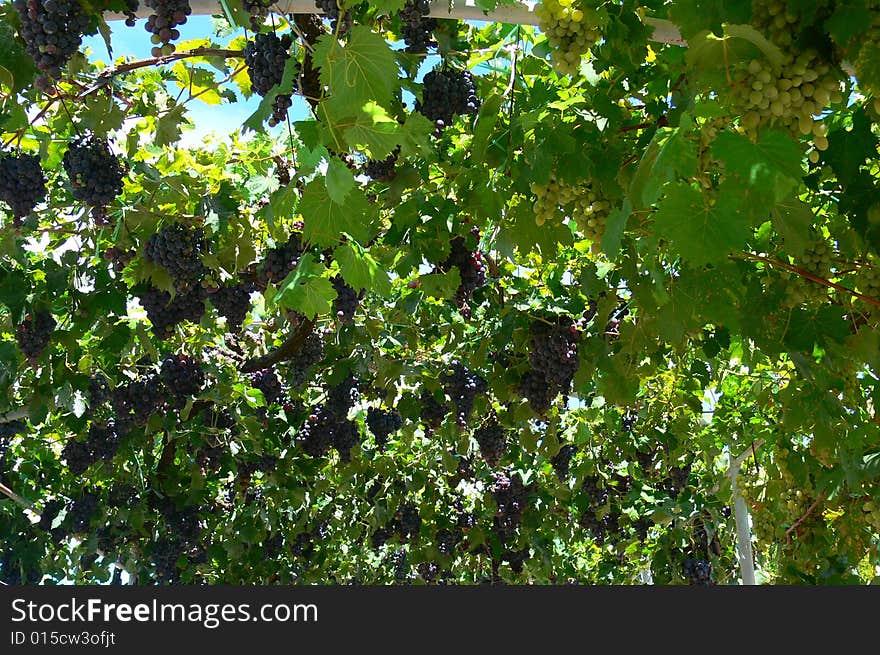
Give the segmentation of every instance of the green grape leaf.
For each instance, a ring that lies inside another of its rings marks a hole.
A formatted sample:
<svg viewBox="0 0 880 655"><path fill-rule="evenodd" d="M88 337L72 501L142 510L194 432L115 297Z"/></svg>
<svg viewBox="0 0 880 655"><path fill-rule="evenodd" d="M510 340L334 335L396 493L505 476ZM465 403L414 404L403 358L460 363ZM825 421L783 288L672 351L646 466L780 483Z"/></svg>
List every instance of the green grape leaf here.
<svg viewBox="0 0 880 655"><path fill-rule="evenodd" d="M366 289L386 297L391 289L387 273L371 255L356 242L348 241L335 249L333 257L339 266L343 278L347 284L356 290Z"/></svg>
<svg viewBox="0 0 880 655"><path fill-rule="evenodd" d="M279 284L278 291L272 299L272 304L295 311L299 312L312 319L319 314L328 312L337 294L329 280L322 276L323 267L312 254L306 253L299 261L296 268Z"/></svg>
<svg viewBox="0 0 880 655"><path fill-rule="evenodd" d="M346 198L356 184L353 173L350 168L337 157L332 157L329 161L326 177L326 184L329 197L335 203L340 205L344 204Z"/></svg>
<svg viewBox="0 0 880 655"><path fill-rule="evenodd" d="M321 180L315 180L308 185L303 193L300 210L304 220L304 238L317 246L330 246L339 242L342 233L347 233L359 242L366 242L370 234L373 211L363 192L356 190L351 191L344 204L335 203L330 196L326 186Z"/></svg>

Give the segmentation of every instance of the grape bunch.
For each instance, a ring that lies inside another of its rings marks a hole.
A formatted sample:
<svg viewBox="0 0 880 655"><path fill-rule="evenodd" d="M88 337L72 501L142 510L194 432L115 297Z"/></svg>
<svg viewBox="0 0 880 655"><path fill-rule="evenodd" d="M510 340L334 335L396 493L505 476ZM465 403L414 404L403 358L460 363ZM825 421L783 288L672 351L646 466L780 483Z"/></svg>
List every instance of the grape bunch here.
<svg viewBox="0 0 880 655"><path fill-rule="evenodd" d="M331 432L332 436L332 444L339 454L340 459L343 463L347 463L351 461L351 449L360 443L360 433L356 425L353 421L346 419L336 421Z"/></svg>
<svg viewBox="0 0 880 655"><path fill-rule="evenodd" d="M136 256L135 250L126 250L122 248L113 246L106 249L104 253L104 259L112 264L113 270L117 273L121 273Z"/></svg>
<svg viewBox="0 0 880 655"><path fill-rule="evenodd" d="M405 503L400 507L396 513L394 523L397 534L404 540L417 537L421 528L422 522L418 509L413 503Z"/></svg>
<svg viewBox="0 0 880 655"><path fill-rule="evenodd" d="M297 387L307 380L312 367L323 359L324 355L324 346L322 337L316 333L311 333L305 339L297 352L293 354L289 361L289 374L287 380L291 387Z"/></svg>
<svg viewBox="0 0 880 655"><path fill-rule="evenodd" d="M179 38L180 33L177 27L187 22L187 18L191 13L190 0L145 0L145 4L153 11L147 19L145 26L146 31L151 33L151 41L154 45L151 52L153 58L172 54L175 50L174 45L170 42Z"/></svg>
<svg viewBox="0 0 880 655"><path fill-rule="evenodd" d="M206 251L205 233L203 228L186 226L180 223L173 223L162 228L159 232L152 234L144 248L144 256L146 260L152 262L165 269L175 282L178 289L183 290L202 279L207 271L201 258Z"/></svg>
<svg viewBox="0 0 880 655"><path fill-rule="evenodd" d="M706 586L711 584L711 562L688 557L684 560L682 566L683 575L688 581L689 585Z"/></svg>
<svg viewBox="0 0 880 655"><path fill-rule="evenodd" d="M402 25L402 35L406 46L405 51L409 53L426 53L428 48L435 45L431 37L433 31L437 26L436 19L427 17L430 11L430 0L408 0L399 14Z"/></svg>
<svg viewBox="0 0 880 655"><path fill-rule="evenodd" d="M352 20L350 12L344 11L341 12L337 0L315 0L315 5L331 22L331 29L335 32L343 34L352 28Z"/></svg>
<svg viewBox="0 0 880 655"><path fill-rule="evenodd" d="M611 204L591 182L583 182L573 185L563 181L552 174L547 184L532 183L530 187L536 198L533 208L537 225L542 225L548 221L554 222L561 217L570 217L580 229L586 238L594 242L600 240L605 230L607 219L611 211Z"/></svg>
<svg viewBox="0 0 880 655"><path fill-rule="evenodd" d="M664 487L673 499L677 498L680 494L687 486L691 471L691 464L672 467L669 472L669 478L664 482Z"/></svg>
<svg viewBox="0 0 880 655"><path fill-rule="evenodd" d="M162 360L160 375L167 389L174 395L180 397L197 395L200 391L205 382L205 375L200 362L191 356L184 354L169 354Z"/></svg>
<svg viewBox="0 0 880 655"><path fill-rule="evenodd" d="M75 475L82 475L91 465L100 460L109 461L115 456L118 450L120 437L112 420L105 425L91 424L88 437L84 442L71 439L67 441L61 455L66 462L69 470Z"/></svg>
<svg viewBox="0 0 880 655"><path fill-rule="evenodd" d="M251 385L262 392L267 404L273 403L279 401L283 394L283 389L281 381L276 373L273 369L262 369L249 375Z"/></svg>
<svg viewBox="0 0 880 655"><path fill-rule="evenodd" d="M268 95L271 89L282 81L286 62L290 55L288 50L292 44L292 39L288 33L279 38L274 32L266 34L256 34L253 40L248 42L245 48L244 55L249 77L254 91L262 96Z"/></svg>
<svg viewBox="0 0 880 655"><path fill-rule="evenodd" d="M595 511L588 509L582 513L579 519L579 525L591 533L595 542L599 545L603 545L609 536L618 535L622 532L619 520L621 514L617 511L610 511L601 515Z"/></svg>
<svg viewBox="0 0 880 655"><path fill-rule="evenodd" d="M46 310L38 310L26 315L23 321L16 326L15 335L19 348L28 360L35 361L50 342L52 334L57 324L51 313Z"/></svg>
<svg viewBox="0 0 880 655"><path fill-rule="evenodd" d="M463 532L460 528L452 529L446 528L442 528L436 532L435 541L437 545L437 549L441 554L448 555L452 554L464 537Z"/></svg>
<svg viewBox="0 0 880 655"><path fill-rule="evenodd" d="M164 408L166 395L160 376L151 372L114 389L111 398L111 402L116 418L117 430L125 433L129 424L145 425L153 413Z"/></svg>
<svg viewBox="0 0 880 655"><path fill-rule="evenodd" d="M559 479L562 480L569 474L571 460L577 451L577 447L572 444L566 444L561 446L556 455L552 458L551 463Z"/></svg>
<svg viewBox="0 0 880 655"><path fill-rule="evenodd" d="M261 285L271 282L277 283L283 280L296 266L302 253L302 242L300 233L294 232L290 236L287 242L268 251L258 267L257 278Z"/></svg>
<svg viewBox="0 0 880 655"><path fill-rule="evenodd" d="M88 531L90 524L98 510L100 502L98 496L90 492L83 492L79 497L72 501L68 509L68 516L71 522L71 526L74 532L81 533Z"/></svg>
<svg viewBox="0 0 880 655"><path fill-rule="evenodd" d="M880 265L875 261L871 261L868 265L862 266L859 270L857 278L857 287L861 294L868 297L880 300ZM876 312L877 308L873 306L869 306L871 311Z"/></svg>
<svg viewBox="0 0 880 655"><path fill-rule="evenodd" d="M437 401L430 389L425 388L421 391L420 402L421 407L420 414L420 419L425 425L431 429L436 429L442 422L445 417L450 411L443 403Z"/></svg>
<svg viewBox="0 0 880 655"><path fill-rule="evenodd" d="M465 69L449 68L441 65L426 74L423 80L422 100L417 100L414 108L433 122L438 133L451 123L455 115L476 114L481 104L477 95L475 82L471 73Z"/></svg>
<svg viewBox="0 0 880 655"><path fill-rule="evenodd" d="M313 457L321 457L327 454L334 443L334 433L338 420L322 407L316 412L310 415L296 436L296 441L305 453Z"/></svg>
<svg viewBox="0 0 880 655"><path fill-rule="evenodd" d="M351 322L360 303L360 295L355 289L351 287L339 276L335 276L331 281L334 289L337 295L333 302L333 311L337 318L341 322Z"/></svg>
<svg viewBox="0 0 880 655"><path fill-rule="evenodd" d="M599 29L601 22L601 14L591 7L582 7L573 0L545 0L535 7L535 14L539 19L540 30L547 36L551 49L551 58L554 68L562 75L574 75L579 71L581 57L602 37Z"/></svg>
<svg viewBox="0 0 880 655"><path fill-rule="evenodd" d="M460 275L460 283L456 291L455 298L456 303L466 317L470 316L467 304L474 291L484 285L486 281L485 265L482 260L482 254L478 251L471 251L467 248L464 237L456 236L450 243L450 254L439 267L445 272L457 267Z"/></svg>
<svg viewBox="0 0 880 655"><path fill-rule="evenodd" d="M823 240L818 240L811 243L797 262L800 268L823 279L828 280L832 277L832 260L834 253L833 248ZM810 301L824 302L828 296L828 287L801 276L795 276L788 283L786 287L786 295L783 301L784 307L793 308Z"/></svg>
<svg viewBox="0 0 880 655"><path fill-rule="evenodd" d="M135 292L140 299L142 305L151 323L154 334L161 339L168 339L173 333L174 327L185 320L198 323L205 312L205 305L206 291L199 285L195 285L189 290L179 293L172 298L169 293L151 286L139 290Z"/></svg>
<svg viewBox="0 0 880 655"><path fill-rule="evenodd" d="M578 344L580 333L570 319L560 316L546 321L536 320L531 325L528 357L531 368L524 376L519 387L520 394L529 401L530 406L538 414L544 414L556 396L561 392L567 391L579 367Z"/></svg>
<svg viewBox="0 0 880 655"><path fill-rule="evenodd" d="M17 154L5 153L0 156L0 199L8 205L12 211L14 219L17 225L22 218L30 214L38 203L45 199L47 193L45 176L40 165L39 156L22 153Z"/></svg>
<svg viewBox="0 0 880 655"><path fill-rule="evenodd" d="M256 33L260 31L265 21L269 14L269 10L273 0L241 0L245 11L250 15L250 23L252 30Z"/></svg>
<svg viewBox="0 0 880 655"><path fill-rule="evenodd" d="M353 375L349 375L339 383L328 390L326 403L325 405L330 415L340 420L346 419L349 411L359 399L360 395L359 390L359 384L357 380Z"/></svg>
<svg viewBox="0 0 880 655"><path fill-rule="evenodd" d="M379 449L383 451L388 441L389 436L401 429L403 422L401 415L396 410L388 411L379 408L369 407L367 413L366 422L375 439L376 444Z"/></svg>
<svg viewBox="0 0 880 655"><path fill-rule="evenodd" d="M111 390L106 376L99 372L91 375L88 384L88 390L89 407L94 408L109 400L111 394Z"/></svg>
<svg viewBox="0 0 880 655"><path fill-rule="evenodd" d="M507 449L507 439L504 428L498 423L497 418L493 417L474 432L474 437L479 446L481 455L488 465L492 467L496 467Z"/></svg>
<svg viewBox="0 0 880 655"><path fill-rule="evenodd" d="M119 158L113 154L107 141L91 134L85 134L75 139L63 156L62 164L73 188L73 197L96 209L103 208L122 192L123 186L124 169Z"/></svg>
<svg viewBox="0 0 880 655"><path fill-rule="evenodd" d="M292 94L278 94L273 101L272 114L268 120L269 127L274 127L286 120L288 115L288 111L292 105Z"/></svg>
<svg viewBox="0 0 880 655"><path fill-rule="evenodd" d="M493 524L496 533L502 541L507 541L513 536L522 516L529 504L530 499L536 488L535 484L528 485L524 484L520 475L516 473L511 475L506 472L500 471L492 474L493 480L488 489L495 502L497 509Z"/></svg>
<svg viewBox="0 0 880 655"><path fill-rule="evenodd" d="M450 368L442 374L441 379L445 393L450 397L456 410L456 417L459 425L465 425L472 413L475 399L477 395L485 393L489 387L486 380L478 374L472 372L459 362L454 362Z"/></svg>
<svg viewBox="0 0 880 655"><path fill-rule="evenodd" d="M396 172L395 170L400 151L400 146L396 146L398 147L386 158L382 160L369 160L364 164L363 174L375 181L388 182L395 178Z"/></svg>
<svg viewBox="0 0 880 655"><path fill-rule="evenodd" d="M831 65L823 60L816 51L807 50L799 53L787 53L781 65L776 66L765 60L753 59L735 70L729 96L732 107L741 117L739 125L740 129L753 139L763 127L782 127L795 136L810 136L815 148L820 151L827 149L826 125L814 117L822 113L829 103L838 103L843 100L839 80L833 71ZM818 161L818 153L811 154L811 161Z"/></svg>
<svg viewBox="0 0 880 655"><path fill-rule="evenodd" d="M241 327L245 317L250 309L250 284L238 282L222 286L209 296L210 301L220 315L226 318L227 326L230 331L237 332Z"/></svg>
<svg viewBox="0 0 880 655"><path fill-rule="evenodd" d="M61 69L76 52L81 44L83 35L90 25L91 19L84 11L78 0L14 0L13 5L17 11L21 21L20 34L25 43L27 52L33 59L37 69L47 76L39 78L37 82L38 88L45 89L49 83L47 77L56 80L61 78Z"/></svg>
<svg viewBox="0 0 880 655"><path fill-rule="evenodd" d="M56 499L46 502L41 512L38 527L42 530L47 532L51 530L53 522L65 505L62 501Z"/></svg>
<svg viewBox="0 0 880 655"><path fill-rule="evenodd" d="M880 114L880 23L875 22L865 34L853 63L857 73L857 78L862 89L868 91L874 95L873 106L876 114Z"/></svg>

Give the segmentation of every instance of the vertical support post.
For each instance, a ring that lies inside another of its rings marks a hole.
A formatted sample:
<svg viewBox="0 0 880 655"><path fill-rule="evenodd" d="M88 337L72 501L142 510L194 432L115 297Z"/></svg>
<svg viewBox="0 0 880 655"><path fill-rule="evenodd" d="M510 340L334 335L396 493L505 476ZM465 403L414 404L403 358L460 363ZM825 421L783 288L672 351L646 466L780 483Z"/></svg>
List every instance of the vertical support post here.
<svg viewBox="0 0 880 655"><path fill-rule="evenodd" d="M762 446L765 440L759 440L738 457L734 457L732 453L729 453L729 465L728 474L730 478L734 505L734 511L737 535L736 551L743 585L755 585L755 575L749 515L748 509L738 483L738 477L742 464L748 456L749 452Z"/></svg>

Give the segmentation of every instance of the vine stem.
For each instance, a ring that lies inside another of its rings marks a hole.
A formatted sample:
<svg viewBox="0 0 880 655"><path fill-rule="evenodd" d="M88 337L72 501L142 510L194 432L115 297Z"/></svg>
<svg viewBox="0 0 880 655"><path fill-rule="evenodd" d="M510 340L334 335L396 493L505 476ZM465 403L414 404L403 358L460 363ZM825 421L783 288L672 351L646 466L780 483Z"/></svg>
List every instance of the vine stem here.
<svg viewBox="0 0 880 655"><path fill-rule="evenodd" d="M821 502L825 500L823 496L820 495L796 521L786 530L785 535L787 544L791 539L791 535L812 513Z"/></svg>
<svg viewBox="0 0 880 655"><path fill-rule="evenodd" d="M772 267L781 269L817 283L839 291L861 300L875 307L880 308L880 300L870 297L828 280L799 267L789 264L785 262L760 255L749 253L745 253L740 255L729 255L733 259L742 259L761 262L769 265Z"/></svg>
<svg viewBox="0 0 880 655"><path fill-rule="evenodd" d="M26 500L14 492L1 482L0 484L0 492L24 508L29 510L33 507Z"/></svg>
<svg viewBox="0 0 880 655"><path fill-rule="evenodd" d="M98 82L87 88L80 94L79 98L86 97L103 87L116 76L137 69L153 66L157 66L188 58L212 56L228 58L244 58L244 50L235 50L203 47L182 51L162 56L136 60L105 68L97 76Z"/></svg>

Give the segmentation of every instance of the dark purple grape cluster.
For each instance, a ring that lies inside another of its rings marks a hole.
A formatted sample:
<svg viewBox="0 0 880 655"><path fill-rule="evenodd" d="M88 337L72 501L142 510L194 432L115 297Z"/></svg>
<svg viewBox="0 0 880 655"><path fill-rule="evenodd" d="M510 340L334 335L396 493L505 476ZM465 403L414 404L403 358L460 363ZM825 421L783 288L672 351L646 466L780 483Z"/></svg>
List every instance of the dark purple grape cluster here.
<svg viewBox="0 0 880 655"><path fill-rule="evenodd" d="M632 432L634 426L637 421L638 417L638 413L628 410L621 416L621 430L626 433Z"/></svg>
<svg viewBox="0 0 880 655"><path fill-rule="evenodd" d="M294 232L290 236L287 242L268 250L258 268L257 274L258 280L264 287L267 282L277 283L283 280L296 266L302 253L302 242L300 233Z"/></svg>
<svg viewBox="0 0 880 655"><path fill-rule="evenodd" d="M502 560L509 564L514 573L519 574L523 571L525 561L530 557L530 550L528 546L518 550L507 550L502 555Z"/></svg>
<svg viewBox="0 0 880 655"><path fill-rule="evenodd" d="M488 465L492 467L497 466L507 449L508 444L504 428L499 423L495 417L493 417L474 432L474 437L479 445L481 455Z"/></svg>
<svg viewBox="0 0 880 655"><path fill-rule="evenodd" d="M227 326L231 332L239 331L247 314L251 309L250 297L251 287L248 283L239 282L223 285L208 297L219 314L226 318Z"/></svg>
<svg viewBox="0 0 880 655"><path fill-rule="evenodd" d="M66 504L56 499L47 502L44 506L40 515L38 526L41 530L48 532L52 529L52 524L62 509Z"/></svg>
<svg viewBox="0 0 880 655"><path fill-rule="evenodd" d="M356 378L352 375L348 375L345 379L328 390L325 407L331 415L341 420L347 417L349 411L358 400L360 396L359 389L359 384Z"/></svg>
<svg viewBox="0 0 880 655"><path fill-rule="evenodd" d="M340 459L343 463L347 463L351 461L351 450L360 443L360 433L356 425L353 421L346 419L336 421L332 429L332 444L339 454Z"/></svg>
<svg viewBox="0 0 880 655"><path fill-rule="evenodd" d="M162 228L159 232L152 234L144 248L144 256L146 260L152 262L165 269L175 282L179 290L184 290L203 278L207 270L202 261L202 255L206 253L205 233L203 227L190 227L176 222Z"/></svg>
<svg viewBox="0 0 880 655"><path fill-rule="evenodd" d="M381 548L390 539L393 534L393 531L386 527L378 527L370 536L370 541L372 549L377 550Z"/></svg>
<svg viewBox="0 0 880 655"><path fill-rule="evenodd" d="M334 289L337 295L333 302L333 311L337 318L341 322L351 322L360 303L360 294L347 284L344 281L340 276L335 276L331 281Z"/></svg>
<svg viewBox="0 0 880 655"><path fill-rule="evenodd" d="M287 379L289 384L293 387L298 387L308 379L311 368L323 359L324 355L324 345L322 337L317 333L313 332L306 337L298 351L289 359L289 374Z"/></svg>
<svg viewBox="0 0 880 655"><path fill-rule="evenodd" d="M23 321L16 326L15 335L18 346L27 359L32 361L37 359L49 343L57 323L50 312L46 310L39 310L26 315Z"/></svg>
<svg viewBox="0 0 880 655"><path fill-rule="evenodd" d="M399 14L402 24L402 34L406 47L406 52L415 54L426 53L428 48L436 45L432 39L432 32L437 26L436 19L427 17L430 11L430 0L408 0Z"/></svg>
<svg viewBox="0 0 880 655"><path fill-rule="evenodd" d="M89 407L94 408L106 402L110 398L111 390L106 376L102 373L98 372L91 375L88 384L88 391Z"/></svg>
<svg viewBox="0 0 880 655"><path fill-rule="evenodd" d="M572 444L566 444L561 446L557 453L551 460L552 465L559 479L562 480L569 474L571 460L577 451L577 447Z"/></svg>
<svg viewBox="0 0 880 655"><path fill-rule="evenodd" d="M479 375L470 371L460 362L454 362L450 368L442 374L441 379L445 393L450 397L456 410L456 418L460 425L466 424L472 412L476 396L486 392L488 388L488 382Z"/></svg>
<svg viewBox="0 0 880 655"><path fill-rule="evenodd" d="M61 69L77 51L82 42L82 38L91 21L78 0L14 0L13 5L17 11L21 20L20 34L25 43L27 52L33 59L38 70L55 80L61 79ZM48 80L42 78L38 83L38 88L48 88Z"/></svg>
<svg viewBox="0 0 880 655"><path fill-rule="evenodd" d="M315 6L331 21L331 29L335 32L337 31L342 34L348 31L352 25L352 20L350 12L345 11L341 12L337 0L315 0Z"/></svg>
<svg viewBox="0 0 880 655"><path fill-rule="evenodd" d="M316 412L310 415L297 435L296 440L305 453L313 457L322 457L328 453L334 442L334 432L338 421L322 407Z"/></svg>
<svg viewBox="0 0 880 655"><path fill-rule="evenodd" d="M250 382L253 387L261 391L267 404L271 404L280 400L283 394L283 387L281 381L273 368L258 370L249 375Z"/></svg>
<svg viewBox="0 0 880 655"><path fill-rule="evenodd" d="M24 432L26 428L26 424L22 420L16 419L17 420L8 421L0 423L0 444L6 444L13 437Z"/></svg>
<svg viewBox="0 0 880 655"><path fill-rule="evenodd" d="M90 492L83 492L79 497L72 501L68 509L68 517L70 518L72 530L76 533L80 533L87 532L92 521L99 508L100 503L98 496Z"/></svg>
<svg viewBox="0 0 880 655"><path fill-rule="evenodd" d="M367 412L366 422L375 439L375 443L380 450L384 450L386 444L390 435L401 429L403 422L401 415L396 410L388 411L378 408L370 407Z"/></svg>
<svg viewBox="0 0 880 655"><path fill-rule="evenodd" d="M155 373L149 373L122 385L118 385L113 391L111 402L117 421L117 429L120 430L119 423L126 427L131 423L144 426L153 413L164 408L166 403L166 393L160 377Z"/></svg>
<svg viewBox="0 0 880 655"><path fill-rule="evenodd" d="M161 378L169 392L176 396L181 397L198 395L205 382L206 377L200 362L191 355L182 354L167 354L163 360L161 367Z"/></svg>
<svg viewBox="0 0 880 655"><path fill-rule="evenodd" d="M153 11L148 18L144 28L151 33L151 41L154 45L151 52L153 58L172 54L176 49L171 42L179 38L180 33L177 27L187 22L187 18L192 12L189 0L145 0L145 4Z"/></svg>
<svg viewBox="0 0 880 655"><path fill-rule="evenodd" d="M74 198L94 208L104 208L123 191L124 168L119 158L111 150L107 140L91 134L85 134L72 141L62 160L62 164L72 186Z"/></svg>
<svg viewBox="0 0 880 655"><path fill-rule="evenodd" d="M122 12L126 17L125 24L129 27L134 27L136 24L137 17L136 13L139 7L139 0L125 0L125 7Z"/></svg>
<svg viewBox="0 0 880 655"><path fill-rule="evenodd" d="M669 472L669 477L664 486L666 490L672 498L677 498L681 492L686 488L690 476L691 468L691 464L686 464L688 465L672 467Z"/></svg>
<svg viewBox="0 0 880 655"><path fill-rule="evenodd" d="M241 0L245 11L250 15L250 23L252 32L259 33L269 14L269 10L273 0Z"/></svg>
<svg viewBox="0 0 880 655"><path fill-rule="evenodd" d="M683 574L690 585L707 586L711 585L711 576L712 568L710 562L693 558L687 558L683 561L682 568Z"/></svg>
<svg viewBox="0 0 880 655"><path fill-rule="evenodd" d="M436 532L435 541L438 550L441 554L448 555L452 554L464 537L462 530L459 528L452 530L448 528L442 528Z"/></svg>
<svg viewBox="0 0 880 655"><path fill-rule="evenodd" d="M534 484L525 485L517 472L511 475L506 472L496 472L492 474L493 480L488 489L496 504L497 510L493 523L494 530L502 541L506 541L513 536L523 514L528 506L530 498L536 488Z"/></svg>
<svg viewBox="0 0 880 655"><path fill-rule="evenodd" d="M582 480L581 490L585 497L587 502L592 509L597 509L603 506L608 502L609 496L608 490L601 482L599 476L587 476Z"/></svg>
<svg viewBox="0 0 880 655"><path fill-rule="evenodd" d="M529 370L523 375L517 388L518 393L523 397L527 399L533 412L539 415L544 415L550 408L554 399L558 394L558 390L551 388L546 382L540 374L533 370Z"/></svg>
<svg viewBox="0 0 880 655"><path fill-rule="evenodd" d="M119 437L113 421L109 421L106 425L92 424L89 430L88 438L82 442L72 439L68 440L62 452L62 457L67 463L69 470L75 475L79 475L86 471L91 465L101 460L110 461L117 453L119 446Z"/></svg>
<svg viewBox="0 0 880 655"><path fill-rule="evenodd" d="M293 103L291 94L277 94L273 101L272 114L268 120L269 127L274 127L287 120L288 112Z"/></svg>
<svg viewBox="0 0 880 655"><path fill-rule="evenodd" d="M460 284L456 291L455 301L465 314L465 308L474 291L485 284L486 280L485 266L482 260L482 254L478 251L471 251L467 248L464 237L456 236L450 243L450 254L440 267L444 271L448 271L454 268L458 269L460 276Z"/></svg>
<svg viewBox="0 0 880 655"><path fill-rule="evenodd" d="M0 199L6 203L12 211L14 220L18 221L32 212L35 206L47 196L46 179L41 167L39 157L35 155L21 153L15 154L7 153L0 156Z"/></svg>
<svg viewBox="0 0 880 655"><path fill-rule="evenodd" d="M435 562L421 562L417 567L418 573L427 584L431 584L435 582L441 571L440 565Z"/></svg>
<svg viewBox="0 0 880 655"><path fill-rule="evenodd" d="M388 157L382 160L367 160L363 169L363 174L369 177L373 180L383 182L388 182L395 178L396 172L395 170L400 151L399 145Z"/></svg>
<svg viewBox="0 0 880 655"><path fill-rule="evenodd" d="M455 115L476 114L480 106L473 77L467 69L449 68L442 64L426 74L423 80L423 87L422 99L416 101L415 109L434 122L437 132L441 131L452 122Z"/></svg>
<svg viewBox="0 0 880 655"><path fill-rule="evenodd" d="M409 578L409 572L410 566L408 562L407 553L405 549L401 548L394 551L391 555L390 559L395 582L397 584L404 584L408 582Z"/></svg>
<svg viewBox="0 0 880 655"><path fill-rule="evenodd" d="M610 511L600 516L596 511L589 509L582 513L579 523L584 529L591 533L595 542L599 545L603 545L609 536L620 535L621 529L619 521L621 515L616 511Z"/></svg>
<svg viewBox="0 0 880 655"><path fill-rule="evenodd" d="M104 253L104 259L112 264L113 270L117 273L121 273L131 261L135 259L136 255L136 252L132 250L127 250L117 247L108 247Z"/></svg>
<svg viewBox="0 0 880 655"><path fill-rule="evenodd" d="M177 563L183 555L185 550L182 543L177 538L162 538L154 542L152 550L152 558L155 569L155 577L157 582L161 584L169 584L177 582L179 577L179 573Z"/></svg>
<svg viewBox="0 0 880 655"><path fill-rule="evenodd" d="M169 293L151 286L136 292L151 322L154 334L161 339L168 339L173 333L173 328L183 321L199 322L205 311L205 305L206 291L199 285L195 285L189 290L179 293L172 298Z"/></svg>
<svg viewBox="0 0 880 655"><path fill-rule="evenodd" d="M253 40L249 41L245 47L244 56L253 91L262 96L267 95L273 87L281 83L283 78L286 61L290 56L289 51L292 41L290 35L286 34L279 38L276 34L271 33L265 34L256 34Z"/></svg>
<svg viewBox="0 0 880 655"><path fill-rule="evenodd" d="M442 422L445 417L449 412L449 408L444 404L436 400L432 392L425 387L421 392L420 401L421 408L420 413L420 420L428 427L435 430Z"/></svg>
<svg viewBox="0 0 880 655"><path fill-rule="evenodd" d="M580 332L569 319L561 316L546 321L538 320L533 322L530 328L529 352L528 356L531 369L522 379L519 388L519 393L526 398L535 413L542 415L546 412L555 397L561 392L567 391L579 367L578 346Z"/></svg>

